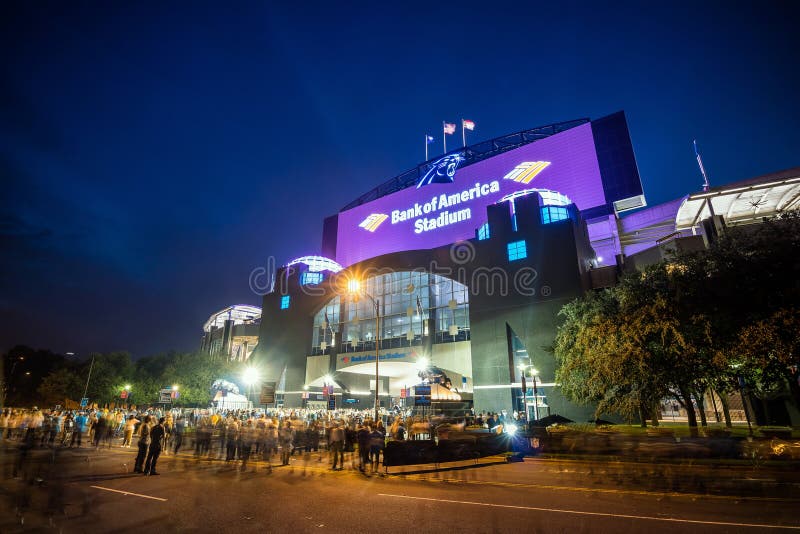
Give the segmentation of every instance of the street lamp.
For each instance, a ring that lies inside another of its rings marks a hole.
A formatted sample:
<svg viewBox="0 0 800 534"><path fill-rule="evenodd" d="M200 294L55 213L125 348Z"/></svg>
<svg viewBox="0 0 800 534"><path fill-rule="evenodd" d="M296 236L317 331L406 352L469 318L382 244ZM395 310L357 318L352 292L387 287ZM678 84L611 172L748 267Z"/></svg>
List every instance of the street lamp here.
<svg viewBox="0 0 800 534"><path fill-rule="evenodd" d="M526 367L523 363L517 366L521 373L521 385L523 400L523 410L525 418L526 424L528 419L527 401L527 397L526 395L527 391L527 387L525 375L525 371Z"/></svg>
<svg viewBox="0 0 800 534"><path fill-rule="evenodd" d="M248 397L251 397L253 390L255 384L259 382L260 376L258 369L251 367L247 367L244 371L243 376L243 380L248 387Z"/></svg>
<svg viewBox="0 0 800 534"><path fill-rule="evenodd" d="M528 414L527 407L526 391L525 370L530 368L530 374L533 381L534 409L534 417L537 422L539 418L538 409L538 394L536 378L539 372L531 365L520 364L518 367L522 374L522 378L523 402L526 419Z"/></svg>
<svg viewBox="0 0 800 534"><path fill-rule="evenodd" d="M375 336L376 340L375 349L375 398L374 402L375 420L376 424L379 419L379 355L381 339L380 330L380 301L376 299L365 290L361 290L361 283L355 279L348 280L348 290L355 298L356 303L359 294L362 293L370 299L375 308L375 317L376 321L375 328Z"/></svg>

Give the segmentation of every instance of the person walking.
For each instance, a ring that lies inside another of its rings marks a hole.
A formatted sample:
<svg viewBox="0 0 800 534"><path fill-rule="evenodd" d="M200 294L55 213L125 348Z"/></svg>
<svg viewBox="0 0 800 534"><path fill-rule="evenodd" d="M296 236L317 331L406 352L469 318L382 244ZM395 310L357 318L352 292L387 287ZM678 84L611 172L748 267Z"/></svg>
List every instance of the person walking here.
<svg viewBox="0 0 800 534"><path fill-rule="evenodd" d="M136 426L140 421L132 414L130 414L125 422L124 431L124 436L122 444L122 447L130 448L133 434Z"/></svg>
<svg viewBox="0 0 800 534"><path fill-rule="evenodd" d="M281 450L282 465L289 465L290 457L294 439L294 431L291 425L290 421L286 420L284 425L280 428L278 437Z"/></svg>
<svg viewBox="0 0 800 534"><path fill-rule="evenodd" d="M183 437L185 426L185 419L181 414L178 418L175 424L174 435L174 445L173 454L177 454L182 445Z"/></svg>
<svg viewBox="0 0 800 534"><path fill-rule="evenodd" d="M378 471L378 467L380 460L381 451L384 449L385 443L385 436L379 424L370 434L370 459L372 463L372 472L374 473Z"/></svg>
<svg viewBox="0 0 800 534"><path fill-rule="evenodd" d="M150 424L151 416L147 414L141 424L139 430L138 451L133 472L136 473L143 473L143 467L150 443Z"/></svg>
<svg viewBox="0 0 800 534"><path fill-rule="evenodd" d="M359 470L364 472L369 461L370 447L370 429L365 424L360 424L357 433L357 437L359 460Z"/></svg>
<svg viewBox="0 0 800 534"><path fill-rule="evenodd" d="M344 468L344 450L345 434L344 429L341 424L335 422L330 431L330 448L332 456L332 470L341 470Z"/></svg>
<svg viewBox="0 0 800 534"><path fill-rule="evenodd" d="M156 464L162 450L162 445L166 435L165 422L165 418L161 417L158 422L150 431L150 444L144 468L144 475L157 475L161 474L156 471Z"/></svg>
<svg viewBox="0 0 800 534"><path fill-rule="evenodd" d="M87 423L87 417L83 412L79 412L75 419L75 428L70 441L70 447L72 447L77 440L77 447L81 447L82 443L82 434L85 432Z"/></svg>

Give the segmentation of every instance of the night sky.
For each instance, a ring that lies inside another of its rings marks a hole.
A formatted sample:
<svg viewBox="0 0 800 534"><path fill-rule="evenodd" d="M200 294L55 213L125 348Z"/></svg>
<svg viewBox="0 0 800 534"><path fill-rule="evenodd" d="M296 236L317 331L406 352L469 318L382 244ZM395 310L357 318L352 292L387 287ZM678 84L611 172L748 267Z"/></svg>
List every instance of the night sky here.
<svg viewBox="0 0 800 534"><path fill-rule="evenodd" d="M248 274L274 256L280 264L300 255L320 253L322 220L367 190L423 161L425 132L436 136L435 150L441 151L441 121L475 120L474 142L545 124L625 110L648 204L652 205L698 190L702 183L690 142L697 138L712 184L718 185L800 165L800 16L797 2L674 2L670 3L476 2L280 2L23 2L0 4L0 176L2 180L0 226L0 351L18 343L82 355L94 351L127 350L136 355L198 348L202 324L211 312L233 303L262 303L248 288Z"/></svg>

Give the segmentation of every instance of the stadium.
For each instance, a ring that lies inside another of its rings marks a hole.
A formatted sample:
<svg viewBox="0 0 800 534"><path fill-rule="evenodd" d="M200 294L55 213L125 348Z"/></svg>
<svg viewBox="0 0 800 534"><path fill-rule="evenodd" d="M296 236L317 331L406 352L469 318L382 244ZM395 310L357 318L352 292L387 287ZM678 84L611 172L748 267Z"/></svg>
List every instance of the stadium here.
<svg viewBox="0 0 800 534"><path fill-rule="evenodd" d="M468 146L422 164L356 198L323 222L321 253L293 260L277 271L273 290L264 296L258 344L252 359L262 370L261 376L275 383L278 404L288 407L372 407L377 394L381 407L410 406L447 410L522 411L535 418L554 413L585 422L594 410L567 402L554 382L555 362L548 350L555 334L560 307L587 291L615 284L620 272L660 260L671 249L701 249L728 221L744 225L792 208L800 196L800 172L796 169L690 195L658 206L647 207L624 113L618 112L596 120L582 119L528 130ZM744 209L753 194L762 199L757 211Z"/></svg>

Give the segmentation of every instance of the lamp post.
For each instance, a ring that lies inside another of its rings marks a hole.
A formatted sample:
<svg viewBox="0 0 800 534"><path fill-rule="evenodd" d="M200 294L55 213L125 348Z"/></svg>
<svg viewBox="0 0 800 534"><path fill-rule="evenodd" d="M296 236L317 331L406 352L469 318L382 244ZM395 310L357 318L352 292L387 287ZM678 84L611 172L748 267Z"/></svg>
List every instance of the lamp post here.
<svg viewBox="0 0 800 534"><path fill-rule="evenodd" d="M538 372L535 368L531 367L530 371L533 382L534 404L534 412L535 420L539 421L538 406L538 394L536 378Z"/></svg>
<svg viewBox="0 0 800 534"><path fill-rule="evenodd" d="M521 372L521 385L523 400L523 411L526 424L528 420L527 399L527 387L525 373L526 366L524 364L520 364L518 367Z"/></svg>
<svg viewBox="0 0 800 534"><path fill-rule="evenodd" d="M380 333L380 301L364 290L360 289L361 283L357 280L353 279L348 282L348 291L355 296L357 302L357 297L361 292L370 299L375 308L375 335L376 339L375 350L375 397L374 401L375 421L377 423L379 416L379 355L381 338Z"/></svg>
<svg viewBox="0 0 800 534"><path fill-rule="evenodd" d="M523 402L525 409L526 421L527 419L526 385L525 382L525 370L530 368L530 373L533 383L534 409L534 417L537 422L539 418L538 409L538 398L537 379L538 371L531 365L520 364L518 367L522 373L523 398Z"/></svg>
<svg viewBox="0 0 800 534"><path fill-rule="evenodd" d="M243 380L248 388L248 393L247 395L248 401L253 402L253 393L254 385L258 382L260 377L259 373L257 369L253 367L247 367L243 374Z"/></svg>
<svg viewBox="0 0 800 534"><path fill-rule="evenodd" d="M126 384L123 389L124 389L125 393L125 399L124 399L128 405L132 404L131 401L132 394L131 390L132 388L130 384Z"/></svg>

